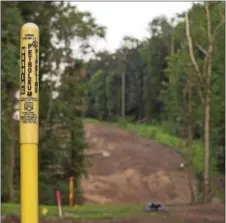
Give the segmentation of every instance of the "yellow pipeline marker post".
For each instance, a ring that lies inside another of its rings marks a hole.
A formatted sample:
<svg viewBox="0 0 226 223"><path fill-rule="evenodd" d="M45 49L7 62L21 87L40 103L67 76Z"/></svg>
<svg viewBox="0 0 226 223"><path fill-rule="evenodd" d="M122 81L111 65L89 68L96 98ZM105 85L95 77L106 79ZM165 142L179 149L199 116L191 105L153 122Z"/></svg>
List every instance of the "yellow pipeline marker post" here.
<svg viewBox="0 0 226 223"><path fill-rule="evenodd" d="M21 173L20 178L21 184L20 188L21 198L21 223L39 223L38 190L38 141L39 119L39 29L37 25L32 23L26 23L21 27L20 40L20 157Z"/></svg>

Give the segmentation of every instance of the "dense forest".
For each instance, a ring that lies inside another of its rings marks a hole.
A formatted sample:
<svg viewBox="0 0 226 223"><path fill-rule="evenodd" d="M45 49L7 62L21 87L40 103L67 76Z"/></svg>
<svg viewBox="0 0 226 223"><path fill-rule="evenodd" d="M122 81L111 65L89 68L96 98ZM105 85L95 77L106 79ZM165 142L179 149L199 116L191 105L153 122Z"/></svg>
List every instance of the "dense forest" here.
<svg viewBox="0 0 226 223"><path fill-rule="evenodd" d="M12 119L15 110L14 106L17 101L15 94L19 85L19 34L22 24L29 21L37 24L41 30L40 43L40 139L39 154L40 184L40 203L50 204L55 202L55 189L60 187L62 191L68 191L68 178L74 175L76 179L76 191L80 191L79 180L86 173L86 160L83 151L86 147L83 129L83 116L108 121L126 121L161 126L168 132L185 140L188 153L192 153L191 143L194 139L203 143L203 167L199 174L204 184L204 202L211 189L210 179L212 174L224 173L225 133L225 108L224 104L225 88L225 3L218 2L195 3L189 11L177 15L173 18L157 17L147 24L150 36L141 41L131 36L125 36L119 49L113 53L105 51L96 53L94 57L87 62L77 59L70 48L72 41L76 38L83 53L90 52L93 47L89 43L90 38L95 36L101 38L105 38L106 28L96 23L95 18L88 12L82 12L68 3L40 2L2 2L2 37L1 41L2 49L2 85L1 92L2 100L1 127L2 135L1 149L2 157L2 201L19 201L19 158L18 121ZM53 80L56 76L60 77L60 84ZM76 195L76 203L80 202L81 198ZM53 97L53 92L58 92L58 97ZM63 200L67 203L67 197ZM64 63L64 68L60 67Z"/></svg>

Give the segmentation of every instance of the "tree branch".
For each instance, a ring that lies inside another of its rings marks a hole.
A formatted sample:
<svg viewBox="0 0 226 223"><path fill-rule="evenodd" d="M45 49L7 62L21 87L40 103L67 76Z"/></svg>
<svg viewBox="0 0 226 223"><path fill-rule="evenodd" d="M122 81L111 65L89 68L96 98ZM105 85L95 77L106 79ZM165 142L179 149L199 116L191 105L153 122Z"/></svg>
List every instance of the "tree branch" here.
<svg viewBox="0 0 226 223"><path fill-rule="evenodd" d="M214 39L216 37L217 33L223 24L224 24L225 20L226 19L222 19L219 24L218 24L214 30L213 35L212 35Z"/></svg>
<svg viewBox="0 0 226 223"><path fill-rule="evenodd" d="M211 30L212 32L211 28L212 30L211 26L210 13L209 8L209 4L207 1L205 4L206 15L207 23L207 32L209 43L211 41L212 37Z"/></svg>
<svg viewBox="0 0 226 223"><path fill-rule="evenodd" d="M197 46L200 51L202 51L207 57L207 52L200 44L196 43L195 45Z"/></svg>
<svg viewBox="0 0 226 223"><path fill-rule="evenodd" d="M190 27L189 22L188 11L185 16L186 18L186 33L189 49L189 53L191 61L198 75L198 77L199 75L201 80L201 73L198 65L195 58L193 50L193 45L190 33Z"/></svg>
<svg viewBox="0 0 226 223"><path fill-rule="evenodd" d="M223 13L221 12L223 11L219 12L220 15L221 13L221 20L220 21L214 30L212 36L214 39L216 37L217 33L221 27L225 22L225 14Z"/></svg>
<svg viewBox="0 0 226 223"><path fill-rule="evenodd" d="M211 21L209 8L209 4L207 1L205 4L206 14L207 24L208 42L208 53L206 59L207 62L206 63L204 67L205 70L204 71L206 75L206 79L207 91L209 90L210 86L212 70L212 61L214 45L215 38L214 33L212 35ZM217 26L215 30L218 29L219 26ZM217 24L220 25L221 23Z"/></svg>
<svg viewBox="0 0 226 223"><path fill-rule="evenodd" d="M202 84L202 77L199 67L195 58L193 49L193 45L190 33L190 28L188 12L186 13L185 14L186 30L187 42L188 40L189 53L192 64L193 65L199 79L201 84ZM203 94L200 88L198 88L198 90L200 97L201 101L204 102Z"/></svg>

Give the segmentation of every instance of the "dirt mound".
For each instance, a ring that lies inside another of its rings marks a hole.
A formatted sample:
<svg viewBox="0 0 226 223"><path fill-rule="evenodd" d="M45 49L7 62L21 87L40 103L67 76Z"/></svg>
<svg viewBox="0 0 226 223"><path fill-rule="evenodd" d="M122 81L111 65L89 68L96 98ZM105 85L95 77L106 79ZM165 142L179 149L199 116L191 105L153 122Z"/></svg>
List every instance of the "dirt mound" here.
<svg viewBox="0 0 226 223"><path fill-rule="evenodd" d="M185 204L190 202L191 195L188 185L187 169L181 169L180 164L185 161L179 154L172 149L160 145L150 140L138 136L115 127L101 124L85 124L86 137L89 147L86 152L90 165L88 169L89 175L89 179L82 179L82 185L85 199L85 203L96 203L100 204L115 203L142 203L154 200L166 203L178 203Z"/></svg>
<svg viewBox="0 0 226 223"><path fill-rule="evenodd" d="M1 222L6 223L20 223L20 218L16 216L4 216L6 217L1 217Z"/></svg>

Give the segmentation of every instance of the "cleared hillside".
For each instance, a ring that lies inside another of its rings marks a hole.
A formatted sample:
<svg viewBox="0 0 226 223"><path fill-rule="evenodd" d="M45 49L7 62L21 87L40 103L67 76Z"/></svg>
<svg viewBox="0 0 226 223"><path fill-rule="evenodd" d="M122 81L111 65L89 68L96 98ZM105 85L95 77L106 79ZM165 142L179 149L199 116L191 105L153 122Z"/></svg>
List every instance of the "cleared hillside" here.
<svg viewBox="0 0 226 223"><path fill-rule="evenodd" d="M82 184L85 199L85 203L96 203L100 204L115 203L141 203L153 201L153 200L170 204L174 204L179 203L186 204L190 202L191 196L189 188L187 169L180 168L180 164L185 160L174 150L158 144L154 142L113 126L98 123L92 124L85 124L86 139L90 147L86 152L88 156L89 166L88 170L89 174L89 179L83 179Z"/></svg>

